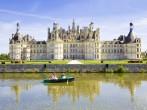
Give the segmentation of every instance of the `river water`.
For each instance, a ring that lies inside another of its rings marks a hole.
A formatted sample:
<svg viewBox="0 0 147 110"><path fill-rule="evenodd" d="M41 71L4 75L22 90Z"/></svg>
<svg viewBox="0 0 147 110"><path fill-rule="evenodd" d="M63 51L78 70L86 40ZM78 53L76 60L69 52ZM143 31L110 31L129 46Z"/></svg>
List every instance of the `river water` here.
<svg viewBox="0 0 147 110"><path fill-rule="evenodd" d="M42 79L37 79L33 78L29 79L25 78L2 78L1 76L0 83L0 110L147 110L147 74L76 74L73 76L77 79L75 81L71 83L49 84L44 84L42 83Z"/></svg>

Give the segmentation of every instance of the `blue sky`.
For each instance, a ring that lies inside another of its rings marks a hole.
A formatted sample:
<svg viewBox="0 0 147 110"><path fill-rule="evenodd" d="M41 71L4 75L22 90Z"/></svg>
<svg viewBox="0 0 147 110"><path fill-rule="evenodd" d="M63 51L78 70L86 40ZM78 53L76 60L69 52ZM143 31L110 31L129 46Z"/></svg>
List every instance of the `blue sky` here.
<svg viewBox="0 0 147 110"><path fill-rule="evenodd" d="M134 31L135 35L142 38L142 50L146 50L147 44L147 10L146 3L147 5L147 0L0 0L0 39L1 37L0 44L1 44L0 53L4 53L8 52L9 48L8 42L10 37L11 37L11 34L15 32L16 28L15 26L16 22L20 22L21 26L21 32L24 34L28 33L32 35L35 38L39 40L46 40L47 38L47 27L52 27L53 22L58 22L62 27L67 28L67 26L71 24L71 23L74 17L76 23L80 25L80 27L87 26L92 20L95 24L95 28L99 27L101 31L101 40L111 40L118 37L118 36L123 34L127 35L129 30L129 25L128 27L129 22L133 22L135 27Z"/></svg>

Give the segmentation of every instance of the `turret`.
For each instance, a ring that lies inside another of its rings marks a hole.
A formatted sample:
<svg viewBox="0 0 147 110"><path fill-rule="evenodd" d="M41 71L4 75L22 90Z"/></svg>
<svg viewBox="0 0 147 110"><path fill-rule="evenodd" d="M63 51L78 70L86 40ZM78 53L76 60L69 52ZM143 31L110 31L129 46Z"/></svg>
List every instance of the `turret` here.
<svg viewBox="0 0 147 110"><path fill-rule="evenodd" d="M50 28L48 28L48 40L52 39L51 38Z"/></svg>
<svg viewBox="0 0 147 110"><path fill-rule="evenodd" d="M48 35L50 32L50 28L48 28Z"/></svg>
<svg viewBox="0 0 147 110"><path fill-rule="evenodd" d="M59 24L57 23L53 23L53 30L58 30L59 28Z"/></svg>
<svg viewBox="0 0 147 110"><path fill-rule="evenodd" d="M89 30L92 31L93 31L94 25L94 23L92 21L89 25Z"/></svg>
<svg viewBox="0 0 147 110"><path fill-rule="evenodd" d="M16 25L16 33L14 34L12 39L15 41L18 41L19 40L20 32L19 34L20 29L20 26L18 22Z"/></svg>
<svg viewBox="0 0 147 110"><path fill-rule="evenodd" d="M73 20L72 27L72 31L75 32L76 28L74 18Z"/></svg>
<svg viewBox="0 0 147 110"><path fill-rule="evenodd" d="M134 29L133 23L130 23L130 30L125 40L126 43L134 42L135 37L133 33L133 27Z"/></svg>
<svg viewBox="0 0 147 110"><path fill-rule="evenodd" d="M79 35L80 31L80 28L78 24L77 28L77 32Z"/></svg>
<svg viewBox="0 0 147 110"><path fill-rule="evenodd" d="M68 28L69 33L71 29L69 25Z"/></svg>

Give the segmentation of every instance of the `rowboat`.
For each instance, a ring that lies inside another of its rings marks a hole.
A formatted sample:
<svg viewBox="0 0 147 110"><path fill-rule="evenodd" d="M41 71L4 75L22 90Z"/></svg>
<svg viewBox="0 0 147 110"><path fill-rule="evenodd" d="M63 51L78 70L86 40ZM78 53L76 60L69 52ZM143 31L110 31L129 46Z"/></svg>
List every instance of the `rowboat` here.
<svg viewBox="0 0 147 110"><path fill-rule="evenodd" d="M43 83L59 83L70 82L74 81L75 78L73 77L65 77L67 78L63 78L53 79L47 79L43 80Z"/></svg>

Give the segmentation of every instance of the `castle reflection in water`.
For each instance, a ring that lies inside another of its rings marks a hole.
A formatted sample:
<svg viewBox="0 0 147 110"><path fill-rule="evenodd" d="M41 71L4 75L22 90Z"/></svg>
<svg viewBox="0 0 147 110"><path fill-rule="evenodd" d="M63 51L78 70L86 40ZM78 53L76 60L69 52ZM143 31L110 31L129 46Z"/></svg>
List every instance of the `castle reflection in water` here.
<svg viewBox="0 0 147 110"><path fill-rule="evenodd" d="M131 75L127 74L117 75L110 74L106 74L104 75L97 75L94 77L88 80L88 77L82 78L77 78L77 80L75 82L67 84L51 84L45 85L41 83L38 85L45 87L44 92L46 92L53 102L58 102L62 96L66 96L65 95L71 100L74 102L78 101L80 97L82 97L86 98L91 102L95 101L95 97L100 95L103 91L101 90L104 83L105 84L110 83L115 85L121 88L127 89L130 93L131 98L134 96L136 88L140 87L143 80L147 80L147 75L141 74L143 75ZM29 91L34 87L37 85L30 83L21 84L20 86L19 81L15 85L11 86L11 92L15 93L16 101L18 104L21 94L24 92ZM109 93L109 90L108 91Z"/></svg>

